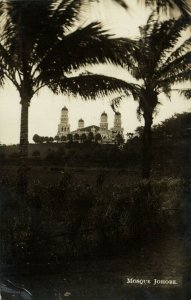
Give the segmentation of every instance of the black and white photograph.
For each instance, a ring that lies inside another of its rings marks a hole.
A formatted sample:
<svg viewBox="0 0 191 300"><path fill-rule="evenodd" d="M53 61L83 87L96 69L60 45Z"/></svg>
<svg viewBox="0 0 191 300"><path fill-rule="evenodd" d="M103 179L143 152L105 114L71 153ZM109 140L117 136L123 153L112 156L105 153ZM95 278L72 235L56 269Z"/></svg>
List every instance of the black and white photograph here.
<svg viewBox="0 0 191 300"><path fill-rule="evenodd" d="M191 0L0 0L0 300L191 300Z"/></svg>

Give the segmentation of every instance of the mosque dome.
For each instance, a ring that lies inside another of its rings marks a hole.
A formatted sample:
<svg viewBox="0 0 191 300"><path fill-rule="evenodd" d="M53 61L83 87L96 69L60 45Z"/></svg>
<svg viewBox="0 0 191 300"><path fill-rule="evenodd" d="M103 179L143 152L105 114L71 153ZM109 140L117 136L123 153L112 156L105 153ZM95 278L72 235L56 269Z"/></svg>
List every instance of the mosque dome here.
<svg viewBox="0 0 191 300"><path fill-rule="evenodd" d="M68 111L68 110L65 105L62 109L62 111Z"/></svg>

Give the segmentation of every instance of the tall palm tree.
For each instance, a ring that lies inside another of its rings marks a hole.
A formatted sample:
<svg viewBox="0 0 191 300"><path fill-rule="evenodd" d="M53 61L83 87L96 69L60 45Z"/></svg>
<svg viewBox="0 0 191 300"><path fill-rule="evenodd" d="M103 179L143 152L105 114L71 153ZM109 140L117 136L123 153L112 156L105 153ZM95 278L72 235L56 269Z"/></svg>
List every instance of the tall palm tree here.
<svg viewBox="0 0 191 300"><path fill-rule="evenodd" d="M115 91L128 90L128 86L122 81L112 78L100 76L73 76L73 72L84 66L100 63L106 63L111 62L115 64L120 64L120 56L117 50L124 46L125 42L122 40L115 40L103 31L98 23L95 23L76 29L77 24L80 20L80 8L85 1L81 0L42 0L38 1L30 0L3 0L0 6L0 22L1 26L0 41L0 83L3 84L3 80L7 79L11 81L19 93L21 101L21 123L20 138L21 160L24 168L28 151L28 112L31 99L45 86L56 92L68 93L72 92L85 98L100 95L107 95L111 92Z"/></svg>
<svg viewBox="0 0 191 300"><path fill-rule="evenodd" d="M131 54L132 62L130 70L131 74L138 80L136 84L132 84L131 91L134 98L139 103L138 110L138 115L144 117L143 144L143 176L147 178L150 176L151 166L151 152L152 130L153 116L156 109L160 102L159 96L162 92L169 97L172 90L174 90L174 85L191 80L191 54L190 50L191 44L191 37L181 41L181 33L189 28L190 24L189 18L181 18L177 20L168 20L160 23L156 21L152 15L149 19L146 25L140 28L140 38L137 42L137 46L133 48ZM183 94L189 99L191 95L190 89L179 88L178 91ZM113 106L117 105L121 101L121 97L114 99Z"/></svg>

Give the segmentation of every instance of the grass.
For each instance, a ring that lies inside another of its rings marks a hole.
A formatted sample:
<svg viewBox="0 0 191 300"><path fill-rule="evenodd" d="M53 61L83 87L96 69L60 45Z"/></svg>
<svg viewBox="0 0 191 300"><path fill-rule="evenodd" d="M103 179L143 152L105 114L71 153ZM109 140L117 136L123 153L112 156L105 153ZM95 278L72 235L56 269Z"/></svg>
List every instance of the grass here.
<svg viewBox="0 0 191 300"><path fill-rule="evenodd" d="M55 183L46 183L39 180L31 181L28 192L23 198L19 193L14 179L1 178L1 207L0 211L1 227L1 261L7 264L20 265L18 264L31 265L52 263L59 264L70 259L85 257L95 257L126 252L129 247L130 243L138 243L153 242L161 236L182 226L183 195L185 183L183 179L175 178L166 178L148 181L142 180L126 180L120 183L107 181L107 174L99 170L93 184L76 181L70 172L65 172L60 180Z"/></svg>

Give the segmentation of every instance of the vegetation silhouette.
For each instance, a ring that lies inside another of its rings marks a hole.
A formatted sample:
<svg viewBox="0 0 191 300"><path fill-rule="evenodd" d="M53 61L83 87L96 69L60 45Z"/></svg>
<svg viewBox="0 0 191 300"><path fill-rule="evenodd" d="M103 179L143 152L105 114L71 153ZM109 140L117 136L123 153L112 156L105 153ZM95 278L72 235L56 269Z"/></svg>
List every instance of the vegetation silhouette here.
<svg viewBox="0 0 191 300"><path fill-rule="evenodd" d="M145 0L144 2L142 1L145 5L155 9L160 13L166 13L170 11L175 8L178 9L181 14L185 16L189 16L191 13L191 8L188 1L186 0ZM127 10L129 9L129 6L125 0L110 0L118 4L122 7ZM95 0L98 2L101 0Z"/></svg>
<svg viewBox="0 0 191 300"><path fill-rule="evenodd" d="M131 83L131 92L133 97L139 104L137 112L139 117L144 117L143 144L143 155L142 159L143 163L143 167L142 174L144 178L149 178L150 176L152 157L151 147L152 139L152 127L154 114L159 104L160 104L159 95L163 93L170 98L170 94L174 89L174 84L188 82L190 81L190 61L191 57L190 46L191 44L190 35L186 40L180 41L180 35L190 27L190 18L182 17L176 20L172 19L161 22L156 20L156 14L154 13L149 18L146 25L140 28L140 36L135 47L132 47L131 58L132 61L130 66L128 59L127 67L133 77L140 81L135 84ZM178 91L187 98L190 99L190 88L180 88L175 90ZM115 108L121 102L121 98L117 98L113 100L112 106ZM124 51L124 66L126 63L126 57Z"/></svg>

